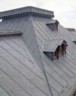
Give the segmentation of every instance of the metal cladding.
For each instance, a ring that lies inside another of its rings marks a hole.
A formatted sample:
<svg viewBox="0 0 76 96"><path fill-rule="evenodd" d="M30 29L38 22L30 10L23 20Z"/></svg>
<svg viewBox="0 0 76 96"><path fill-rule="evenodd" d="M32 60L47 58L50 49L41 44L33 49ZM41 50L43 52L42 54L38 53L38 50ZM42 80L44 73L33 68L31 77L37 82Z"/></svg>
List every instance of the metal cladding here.
<svg viewBox="0 0 76 96"><path fill-rule="evenodd" d="M67 94L70 93L71 93L74 88L76 85L71 83L71 81L75 79L76 73L76 46L72 41L70 37L71 37L71 33L59 24L58 23L58 28L57 32L53 31L46 25L47 23L52 21L54 19L50 18L43 18L45 17L39 18L38 16L34 16L34 13L38 14L41 13L50 16L54 14L48 11L41 9L30 7L25 7L27 8L23 8L5 12L0 13L0 17L2 18L6 18L6 16L12 16L10 19L4 19L0 24L0 29L1 35L3 31L3 33L8 34L8 32L12 33L15 32L19 32L24 33L20 36L14 36L0 37L0 96L71 96ZM62 40L64 40L67 42L68 46L67 50L66 55L60 57L58 61L57 59L53 61L45 55L43 51L44 45L45 42L48 41L45 45L46 45L48 50L53 44L53 43L58 45L61 44ZM33 15L27 16L22 16L20 17L17 15L18 17L17 18L13 18L12 14L13 15L22 13L24 14L24 12L27 13L31 11ZM50 42L53 41L51 46L48 46L48 42L49 42L50 45Z"/></svg>

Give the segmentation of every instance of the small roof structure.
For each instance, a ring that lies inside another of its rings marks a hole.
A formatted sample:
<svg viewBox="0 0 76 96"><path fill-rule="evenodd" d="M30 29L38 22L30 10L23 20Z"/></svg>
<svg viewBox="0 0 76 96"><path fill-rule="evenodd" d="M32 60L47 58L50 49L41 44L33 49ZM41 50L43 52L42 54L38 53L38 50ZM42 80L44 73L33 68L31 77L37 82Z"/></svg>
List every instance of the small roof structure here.
<svg viewBox="0 0 76 96"><path fill-rule="evenodd" d="M62 44L64 40L59 39L56 39L52 40L46 40L44 44L43 51L44 52L55 52L55 50L56 50L58 46Z"/></svg>

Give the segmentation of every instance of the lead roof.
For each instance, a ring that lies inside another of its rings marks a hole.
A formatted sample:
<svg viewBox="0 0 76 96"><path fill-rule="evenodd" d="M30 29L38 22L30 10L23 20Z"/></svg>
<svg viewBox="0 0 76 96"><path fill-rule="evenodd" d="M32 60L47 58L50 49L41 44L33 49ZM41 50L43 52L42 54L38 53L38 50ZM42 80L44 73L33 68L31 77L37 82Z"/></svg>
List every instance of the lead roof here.
<svg viewBox="0 0 76 96"><path fill-rule="evenodd" d="M27 17L14 18L8 19L4 19L0 24L0 32L8 32L16 30L18 33L18 31L23 33L23 35L22 36L10 37L6 37L0 38L0 82L1 96L4 96L6 93L6 96L53 96L63 96L63 95L69 86L69 82L73 79L75 78L76 74L76 46L75 46L70 38L71 36L70 32L69 32L63 27L59 24L58 27L58 32L53 32L45 25L49 22L48 21L54 20L51 18L47 18L49 17L44 18L31 16L27 16ZM65 56L60 57L60 58L61 59L52 61L42 52L44 42L49 39L52 40L56 39L61 40L61 39L67 41L68 44L67 53ZM11 12L9 10L8 12L0 13L1 14L3 14L0 16L4 16L5 13L7 14ZM17 11L15 10L14 10L15 12Z"/></svg>

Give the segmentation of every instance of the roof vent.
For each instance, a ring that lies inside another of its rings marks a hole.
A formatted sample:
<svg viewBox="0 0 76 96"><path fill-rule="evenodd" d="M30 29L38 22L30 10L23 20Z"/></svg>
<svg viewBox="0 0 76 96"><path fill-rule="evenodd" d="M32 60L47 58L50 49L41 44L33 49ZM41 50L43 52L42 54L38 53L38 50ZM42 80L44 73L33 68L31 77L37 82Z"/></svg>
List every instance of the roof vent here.
<svg viewBox="0 0 76 96"><path fill-rule="evenodd" d="M58 30L58 26L59 22L56 20L52 20L46 24L52 31L57 31Z"/></svg>

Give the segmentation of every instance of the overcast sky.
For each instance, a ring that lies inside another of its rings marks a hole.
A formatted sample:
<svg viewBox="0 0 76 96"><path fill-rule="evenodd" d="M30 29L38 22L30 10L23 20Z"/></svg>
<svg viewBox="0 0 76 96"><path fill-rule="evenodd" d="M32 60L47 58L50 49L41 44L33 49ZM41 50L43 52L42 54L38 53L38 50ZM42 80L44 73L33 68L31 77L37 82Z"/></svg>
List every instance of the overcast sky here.
<svg viewBox="0 0 76 96"><path fill-rule="evenodd" d="M58 19L62 26L63 25L65 27L71 27L76 28L76 0L0 0L0 11L8 10L17 8L27 6L33 6L42 8L54 11L55 17L57 19Z"/></svg>

